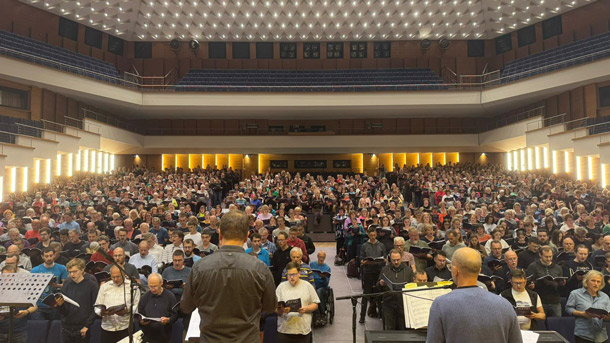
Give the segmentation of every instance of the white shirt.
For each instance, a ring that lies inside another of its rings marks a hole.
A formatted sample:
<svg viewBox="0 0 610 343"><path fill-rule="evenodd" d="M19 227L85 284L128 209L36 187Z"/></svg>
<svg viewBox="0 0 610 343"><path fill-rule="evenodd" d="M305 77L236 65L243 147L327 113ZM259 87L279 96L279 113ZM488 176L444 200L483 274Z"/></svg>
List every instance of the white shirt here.
<svg viewBox="0 0 610 343"><path fill-rule="evenodd" d="M158 263L158 267L160 267L161 264L162 266L162 256L164 251L163 247L157 244L156 244L151 248L149 250L149 255L150 255L154 256Z"/></svg>
<svg viewBox="0 0 610 343"><path fill-rule="evenodd" d="M138 253L133 256L129 259L129 263L133 265L137 268L141 268L146 265L150 266L152 270L152 273L157 273L158 269L157 265L158 265L156 258L149 253L147 256L143 257ZM143 285L147 285L147 278L144 274L139 274Z"/></svg>
<svg viewBox="0 0 610 343"><path fill-rule="evenodd" d="M308 306L313 303L321 303L314 287L308 282L300 280L296 286L292 286L289 281L282 282L276 289L276 294L278 301L285 301L300 298L302 307ZM312 320L312 313L301 314L292 312L278 316L278 332L286 334L295 334L306 335L311 332Z"/></svg>
<svg viewBox="0 0 610 343"><path fill-rule="evenodd" d="M516 307L530 307L532 306L530 297L526 291L518 292L511 288L512 295L516 303ZM521 330L529 330L531 325L531 320L524 316L517 316L517 317ZM539 308L543 305L538 294L537 305Z"/></svg>
<svg viewBox="0 0 610 343"><path fill-rule="evenodd" d="M131 301L130 290L130 281L126 279L123 284L118 286L112 281L106 282L100 287L95 304L102 304L108 307L124 304L128 306L132 306L134 314L137 310L137 306L139 302L140 295L140 291L136 289L133 301ZM108 316L103 316L101 326L104 331L118 331L127 329L129 325L129 312L123 316L114 315ZM96 307L96 314L100 315L100 313Z"/></svg>
<svg viewBox="0 0 610 343"><path fill-rule="evenodd" d="M196 248L201 249L202 249L202 241L201 234L197 233L193 234L188 233L190 234L188 234L184 236L184 240L189 239L193 240L194 243Z"/></svg>

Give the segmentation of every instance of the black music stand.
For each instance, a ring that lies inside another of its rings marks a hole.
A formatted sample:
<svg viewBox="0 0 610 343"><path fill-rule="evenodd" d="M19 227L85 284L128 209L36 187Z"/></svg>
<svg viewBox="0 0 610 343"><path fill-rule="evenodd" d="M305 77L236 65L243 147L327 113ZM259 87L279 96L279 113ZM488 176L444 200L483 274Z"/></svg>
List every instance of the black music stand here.
<svg viewBox="0 0 610 343"><path fill-rule="evenodd" d="M29 274L8 273L4 274L0 274L0 306L9 306L9 324L8 341L11 342L13 333L13 317L16 307L26 307L35 306L47 286L52 278L54 274Z"/></svg>
<svg viewBox="0 0 610 343"><path fill-rule="evenodd" d="M412 289L405 289L393 291L394 290L384 292L365 294L358 294L347 296L337 297L336 300L345 300L350 299L352 304L352 328L353 342L356 343L356 330L357 314L357 310L356 306L359 298L369 298L381 296L387 294L408 293L412 292L425 291L437 289L443 289L452 288L454 285L441 285L443 286L432 287L428 287Z"/></svg>

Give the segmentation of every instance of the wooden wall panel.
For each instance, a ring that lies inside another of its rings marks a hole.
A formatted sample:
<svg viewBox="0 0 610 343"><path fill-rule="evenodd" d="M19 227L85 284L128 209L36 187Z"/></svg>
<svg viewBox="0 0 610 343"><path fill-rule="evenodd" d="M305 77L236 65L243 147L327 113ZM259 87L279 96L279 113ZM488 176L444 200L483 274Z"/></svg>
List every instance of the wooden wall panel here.
<svg viewBox="0 0 610 343"><path fill-rule="evenodd" d="M189 168L192 169L199 168L203 168L202 164L203 160L203 155L201 154L189 154Z"/></svg>
<svg viewBox="0 0 610 343"><path fill-rule="evenodd" d="M584 112L586 117L592 118L597 116L598 99L598 93L596 85L592 84L593 85L588 85L583 87L584 95Z"/></svg>
<svg viewBox="0 0 610 343"><path fill-rule="evenodd" d="M570 92L570 109L573 119L580 118L584 118L584 105L583 90L583 86L575 89Z"/></svg>

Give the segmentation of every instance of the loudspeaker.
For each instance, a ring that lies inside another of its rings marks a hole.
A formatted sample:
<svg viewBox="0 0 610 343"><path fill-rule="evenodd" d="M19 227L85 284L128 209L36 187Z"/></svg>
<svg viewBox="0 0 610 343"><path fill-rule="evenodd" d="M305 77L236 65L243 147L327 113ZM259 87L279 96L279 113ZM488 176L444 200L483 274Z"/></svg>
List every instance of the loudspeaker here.
<svg viewBox="0 0 610 343"><path fill-rule="evenodd" d="M495 38L495 41L496 55L498 55L509 51L512 50L512 45L511 34L509 33L502 36Z"/></svg>
<svg viewBox="0 0 610 343"><path fill-rule="evenodd" d="M94 29L90 27L86 26L85 29L85 43L86 45L94 47L100 49L102 48L102 32Z"/></svg>
<svg viewBox="0 0 610 343"><path fill-rule="evenodd" d="M232 55L233 59L249 59L250 57L250 44L247 42L233 42L232 45Z"/></svg>
<svg viewBox="0 0 610 343"><path fill-rule="evenodd" d="M424 50L428 49L430 47L431 43L428 39L422 39L424 40L420 41L420 48Z"/></svg>
<svg viewBox="0 0 610 343"><path fill-rule="evenodd" d="M137 58L152 58L152 42L134 42L134 57Z"/></svg>
<svg viewBox="0 0 610 343"><path fill-rule="evenodd" d="M59 21L59 36L67 38L76 41L78 40L78 23L70 20L60 16Z"/></svg>
<svg viewBox="0 0 610 343"><path fill-rule="evenodd" d="M536 41L536 37L534 24L530 26L521 29L517 31L518 45L520 47L535 43Z"/></svg>
<svg viewBox="0 0 610 343"><path fill-rule="evenodd" d="M485 57L485 41L483 40L469 40L468 43L468 57Z"/></svg>
<svg viewBox="0 0 610 343"><path fill-rule="evenodd" d="M273 59L274 55L273 48L273 43L271 42L257 42L256 45L256 59Z"/></svg>
<svg viewBox="0 0 610 343"><path fill-rule="evenodd" d="M170 48L173 50L177 50L179 49L181 44L179 43L181 42L176 39L172 39L169 44Z"/></svg>
<svg viewBox="0 0 610 343"><path fill-rule="evenodd" d="M117 37L110 35L108 35L108 42L107 51L119 56L123 56L124 42L123 40Z"/></svg>
<svg viewBox="0 0 610 343"><path fill-rule="evenodd" d="M450 41L448 39L442 38L439 41L439 45L441 49L445 50L449 48L450 45Z"/></svg>
<svg viewBox="0 0 610 343"><path fill-rule="evenodd" d="M553 17L543 21L542 24L542 31L543 39L545 39L558 35L562 34L562 21L561 14L557 16Z"/></svg>
<svg viewBox="0 0 610 343"><path fill-rule="evenodd" d="M226 57L226 43L224 42L210 42L209 44L208 42L209 54L209 58L212 59L225 59Z"/></svg>

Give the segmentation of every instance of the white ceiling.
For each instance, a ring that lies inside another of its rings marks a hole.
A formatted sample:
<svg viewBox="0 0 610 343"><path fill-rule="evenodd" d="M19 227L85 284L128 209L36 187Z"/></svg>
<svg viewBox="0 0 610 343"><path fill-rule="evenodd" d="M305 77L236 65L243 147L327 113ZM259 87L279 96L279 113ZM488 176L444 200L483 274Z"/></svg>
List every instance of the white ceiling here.
<svg viewBox="0 0 610 343"><path fill-rule="evenodd" d="M571 10L596 0L352 0L19 0L29 4L128 40L170 40L176 38L182 40L196 39L200 41L249 41L381 40L430 39L489 39Z"/></svg>

